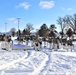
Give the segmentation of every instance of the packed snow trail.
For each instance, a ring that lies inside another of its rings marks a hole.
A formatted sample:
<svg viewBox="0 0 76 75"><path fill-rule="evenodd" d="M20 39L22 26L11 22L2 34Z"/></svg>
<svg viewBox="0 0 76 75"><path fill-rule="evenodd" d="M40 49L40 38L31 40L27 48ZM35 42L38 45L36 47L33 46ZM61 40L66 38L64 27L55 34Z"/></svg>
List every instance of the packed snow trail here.
<svg viewBox="0 0 76 75"><path fill-rule="evenodd" d="M56 52L56 53L54 52L51 53L51 59L46 67L44 67L43 71L39 75L55 75L56 74L56 75L76 75L76 63L75 62L76 62L76 58L72 57L76 55L76 52L75 55L71 56L72 55L72 53L71 54L69 53L69 54L67 54L68 52L66 54L65 53L61 53L61 52L59 53L59 52ZM69 55L68 57L67 55ZM51 60L52 60L52 61ZM74 62L75 61L75 62Z"/></svg>
<svg viewBox="0 0 76 75"><path fill-rule="evenodd" d="M28 54L27 52L24 56L18 59L14 60L9 63L3 64L5 65L0 66L0 70L2 70L16 63L17 62L18 62L24 59L24 58L28 58Z"/></svg>
<svg viewBox="0 0 76 75"><path fill-rule="evenodd" d="M23 61L23 62L21 62L22 63L25 65L27 64L27 62L30 63L32 65L33 70L28 73L26 73L26 71L23 71L22 74L24 74L24 75L30 75L31 74L31 75L39 75L40 72L41 72L41 70L46 66L46 63L49 59L48 59L48 56L43 52L32 51L31 54L29 53L30 54L30 57L28 58L27 59L25 58L22 60L21 61ZM34 59L37 59L38 61L34 62ZM18 74L20 75L20 72L19 73L15 73L16 75L18 75ZM42 56L45 56L42 58L42 60L40 59ZM6 72L5 75L9 75ZM38 54L39 56L34 56ZM19 63L20 64L20 62L18 62L16 64L18 64ZM15 65L15 64L12 64ZM7 72L7 71L4 71ZM45 58L45 59L44 59ZM24 63L23 62L24 62ZM25 73L24 73L25 72Z"/></svg>
<svg viewBox="0 0 76 75"><path fill-rule="evenodd" d="M74 52L75 53L67 52L62 53L64 52L48 52L47 50L43 51L39 51L29 50L28 51L24 51L25 53L27 53L26 57L23 58L22 56L23 59L19 61L14 63L11 65L10 65L7 67L3 69L2 70L0 75L31 75L29 74L34 75L76 75L76 55L75 57L76 53ZM17 55L20 55L21 53L20 54L18 53ZM22 53L23 51L21 51ZM6 55L6 52L5 53Z"/></svg>
<svg viewBox="0 0 76 75"><path fill-rule="evenodd" d="M34 54L32 52L32 55L30 51L26 51L24 56L18 59L12 61L1 66L0 67L0 75L4 75L4 70L10 67L16 63L20 62L26 59L26 61L30 59L28 58ZM6 74L5 73L5 75L6 75ZM8 75L8 74L7 73L7 75Z"/></svg>
<svg viewBox="0 0 76 75"><path fill-rule="evenodd" d="M47 61L49 61L49 56L44 52L42 52L46 54L46 57L44 61L42 61L42 63L37 67L39 68L35 68L34 72L30 74L33 75L39 75L39 74L43 69L46 65Z"/></svg>
<svg viewBox="0 0 76 75"><path fill-rule="evenodd" d="M49 53L43 51L48 57L48 61L47 61L45 66L43 66L43 68L39 74L40 75L41 75L42 72L47 69L50 63L51 57ZM47 71L46 71L45 75L46 75Z"/></svg>
<svg viewBox="0 0 76 75"><path fill-rule="evenodd" d="M4 71L4 75L9 75L13 73L14 75L21 75L22 72L22 75L30 75L31 74L31 75L39 75L40 72L42 71L44 67L46 66L46 62L49 61L48 55L46 55L46 53L42 52L39 51L38 53L37 51L27 51L29 56L28 58L27 57L22 59L22 60L13 64L12 66L8 66L9 67L3 70ZM25 68L20 71L20 69L17 70L15 67L15 71L14 68L12 66L15 66L20 64L22 64L22 67L24 65ZM27 65L27 63L30 63L29 65ZM29 68L29 70L26 71L26 69L28 69ZM31 67L30 67L30 64L31 64ZM18 72L19 70L20 72ZM46 58L44 59L44 58ZM35 60L35 59L37 59ZM36 61L36 60L38 60ZM28 66L26 67L26 66ZM30 68L29 67L30 67Z"/></svg>

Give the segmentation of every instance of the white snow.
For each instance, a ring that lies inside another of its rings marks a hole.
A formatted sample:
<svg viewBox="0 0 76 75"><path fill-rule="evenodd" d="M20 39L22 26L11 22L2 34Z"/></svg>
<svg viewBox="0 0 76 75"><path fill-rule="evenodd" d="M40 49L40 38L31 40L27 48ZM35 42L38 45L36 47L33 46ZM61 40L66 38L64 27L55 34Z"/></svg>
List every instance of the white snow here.
<svg viewBox="0 0 76 75"><path fill-rule="evenodd" d="M67 52L68 51L63 49L55 50L52 49L51 51L49 48L43 48L39 50L41 51L35 51L32 47L32 50L30 46L29 45L29 50L24 50L26 51L19 49L21 50L8 50L8 51L0 49L0 71L0 75L76 75L76 51L70 52L71 51ZM76 42L73 42L75 47L76 43ZM1 48L1 42L0 44L0 48ZM19 46L21 45L16 45Z"/></svg>

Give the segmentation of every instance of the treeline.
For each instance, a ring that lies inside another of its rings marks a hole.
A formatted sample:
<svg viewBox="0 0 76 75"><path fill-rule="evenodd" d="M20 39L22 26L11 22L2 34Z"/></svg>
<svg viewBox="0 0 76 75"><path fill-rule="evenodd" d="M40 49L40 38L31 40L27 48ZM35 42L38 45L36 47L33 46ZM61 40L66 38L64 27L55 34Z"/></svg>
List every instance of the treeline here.
<svg viewBox="0 0 76 75"><path fill-rule="evenodd" d="M65 35L66 33L69 37L73 35L71 34L76 34L76 14L72 14L74 15L66 15L63 17L58 17L57 22L57 23L60 27L60 30L62 31L58 32L62 35L60 36L63 37L65 31ZM45 22L44 24L42 24L40 28L36 31L36 34L42 37L50 36L51 38L52 34L54 36L53 30L54 31L57 33L56 28L58 28L54 25L56 24L51 24L49 28ZM32 30L34 29L33 26L33 24L28 23L27 25L26 23L26 28L21 31L22 30L18 30L17 33L15 28L13 28L10 30L13 36L15 35L15 34L20 36L21 35L30 35Z"/></svg>

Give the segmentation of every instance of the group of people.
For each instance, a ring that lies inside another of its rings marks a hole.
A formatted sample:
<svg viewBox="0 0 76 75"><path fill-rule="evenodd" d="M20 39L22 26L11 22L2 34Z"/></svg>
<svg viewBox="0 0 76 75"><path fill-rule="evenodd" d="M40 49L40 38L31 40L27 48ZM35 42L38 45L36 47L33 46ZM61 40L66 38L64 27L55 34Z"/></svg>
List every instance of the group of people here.
<svg viewBox="0 0 76 75"><path fill-rule="evenodd" d="M37 37L36 40L33 41L35 49L36 50L38 50L38 48L43 48L41 47L48 48L49 45L49 49L52 49L50 50L55 49L56 50L62 48L67 50L68 51L70 47L71 52L73 47L74 49L74 46L72 42L73 41L69 39L68 41L66 38L66 40L62 38L62 39L58 37L56 38L46 37L42 37L44 38ZM64 41L63 42L63 40L64 40Z"/></svg>
<svg viewBox="0 0 76 75"><path fill-rule="evenodd" d="M32 41L33 41L32 46L34 46L35 50L40 50L37 48L43 48L41 47L46 48L47 48L48 44L49 45L49 49L59 49L60 39L59 38L55 38L43 37L36 36Z"/></svg>
<svg viewBox="0 0 76 75"><path fill-rule="evenodd" d="M0 41L5 41L9 42L12 41L10 34L9 36L7 36L4 34L2 35L0 35Z"/></svg>
<svg viewBox="0 0 76 75"><path fill-rule="evenodd" d="M30 46L33 46L35 50L39 50L39 48L44 48L42 47L47 48L48 44L49 45L49 49L59 49L62 44L65 48L67 43L67 47L69 45L70 46L74 45L71 43L73 42L69 40L68 42L66 39L62 39L62 41L59 37L55 38L57 37L39 37L39 35L36 36L31 37L27 36L25 38L21 37L23 38L17 38L18 41L21 42L26 42L26 45L28 45L28 41L31 40L32 41L32 45ZM11 36L2 35L1 37L0 37L2 41L6 42L8 43L4 43L10 46L10 41L12 45L13 43L13 42L11 38ZM26 40L27 41L25 41L25 40Z"/></svg>
<svg viewBox="0 0 76 75"><path fill-rule="evenodd" d="M12 41L11 36L6 36L5 34L0 36L0 41L2 42L1 45L1 49L6 50L10 49L11 47L12 49ZM10 43L11 43L11 44L10 45Z"/></svg>

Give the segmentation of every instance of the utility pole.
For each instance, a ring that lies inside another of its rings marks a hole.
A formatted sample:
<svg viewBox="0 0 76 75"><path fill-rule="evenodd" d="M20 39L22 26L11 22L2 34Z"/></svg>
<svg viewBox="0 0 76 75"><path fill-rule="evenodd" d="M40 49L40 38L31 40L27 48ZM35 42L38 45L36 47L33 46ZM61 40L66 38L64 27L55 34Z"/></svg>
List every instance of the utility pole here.
<svg viewBox="0 0 76 75"><path fill-rule="evenodd" d="M5 23L5 35L7 32L7 23Z"/></svg>
<svg viewBox="0 0 76 75"><path fill-rule="evenodd" d="M22 18L17 18L18 20L18 38L19 36L19 29L20 19Z"/></svg>
<svg viewBox="0 0 76 75"><path fill-rule="evenodd" d="M17 18L18 22L18 37L20 43L20 39L19 30L20 19L22 18Z"/></svg>
<svg viewBox="0 0 76 75"><path fill-rule="evenodd" d="M75 28L74 32L76 33L76 13L75 16Z"/></svg>
<svg viewBox="0 0 76 75"><path fill-rule="evenodd" d="M7 39L7 34L6 36L7 32L7 23L5 21L5 42Z"/></svg>

